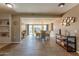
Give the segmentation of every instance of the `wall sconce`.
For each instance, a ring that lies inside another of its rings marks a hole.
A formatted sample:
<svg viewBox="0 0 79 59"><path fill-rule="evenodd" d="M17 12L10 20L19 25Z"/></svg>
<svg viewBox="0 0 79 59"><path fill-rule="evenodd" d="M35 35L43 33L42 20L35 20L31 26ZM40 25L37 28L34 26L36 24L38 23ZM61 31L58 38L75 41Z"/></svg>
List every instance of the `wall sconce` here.
<svg viewBox="0 0 79 59"><path fill-rule="evenodd" d="M67 17L63 19L62 24L63 25L68 26L75 22L75 17Z"/></svg>

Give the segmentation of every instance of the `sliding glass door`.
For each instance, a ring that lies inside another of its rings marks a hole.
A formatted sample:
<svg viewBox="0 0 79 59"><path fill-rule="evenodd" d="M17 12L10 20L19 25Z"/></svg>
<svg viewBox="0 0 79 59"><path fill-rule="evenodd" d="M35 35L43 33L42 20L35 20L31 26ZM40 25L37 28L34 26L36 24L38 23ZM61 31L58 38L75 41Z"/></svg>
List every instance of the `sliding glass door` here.
<svg viewBox="0 0 79 59"><path fill-rule="evenodd" d="M29 25L29 35L32 35L33 33L33 26L31 25Z"/></svg>
<svg viewBox="0 0 79 59"><path fill-rule="evenodd" d="M28 24L28 29L29 35L34 34L37 32L40 32L41 30L48 31L48 24Z"/></svg>

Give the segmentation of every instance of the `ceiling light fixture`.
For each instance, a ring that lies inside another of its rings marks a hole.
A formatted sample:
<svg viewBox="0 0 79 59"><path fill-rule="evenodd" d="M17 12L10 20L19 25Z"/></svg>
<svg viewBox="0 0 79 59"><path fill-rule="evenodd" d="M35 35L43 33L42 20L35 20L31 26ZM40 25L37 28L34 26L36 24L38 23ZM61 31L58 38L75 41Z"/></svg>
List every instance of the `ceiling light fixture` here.
<svg viewBox="0 0 79 59"><path fill-rule="evenodd" d="M65 3L61 3L57 6L61 7L64 7Z"/></svg>
<svg viewBox="0 0 79 59"><path fill-rule="evenodd" d="M13 4L9 3L5 3L6 6L10 8L13 8Z"/></svg>

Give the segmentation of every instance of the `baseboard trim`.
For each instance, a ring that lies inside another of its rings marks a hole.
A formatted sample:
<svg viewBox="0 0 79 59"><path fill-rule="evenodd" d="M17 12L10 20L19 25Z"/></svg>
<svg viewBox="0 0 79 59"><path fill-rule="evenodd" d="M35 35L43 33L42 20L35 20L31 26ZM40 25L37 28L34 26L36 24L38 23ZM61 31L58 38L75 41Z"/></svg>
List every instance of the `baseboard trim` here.
<svg viewBox="0 0 79 59"><path fill-rule="evenodd" d="M22 43L20 42L0 42L0 43L4 43L8 44L13 43Z"/></svg>

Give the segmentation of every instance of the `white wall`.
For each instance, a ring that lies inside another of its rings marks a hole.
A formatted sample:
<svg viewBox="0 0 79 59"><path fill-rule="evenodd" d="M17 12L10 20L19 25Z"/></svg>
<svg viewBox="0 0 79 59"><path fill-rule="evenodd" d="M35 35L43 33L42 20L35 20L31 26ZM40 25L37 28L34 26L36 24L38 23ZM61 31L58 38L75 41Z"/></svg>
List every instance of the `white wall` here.
<svg viewBox="0 0 79 59"><path fill-rule="evenodd" d="M70 10L65 14L64 14L62 18L67 17L76 17L76 22L72 24L71 25L66 27L62 27L63 30L66 29L71 33L72 32L76 33L74 32L76 31L77 43L77 51L79 51L79 5L75 7Z"/></svg>

